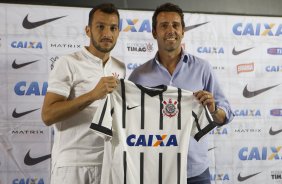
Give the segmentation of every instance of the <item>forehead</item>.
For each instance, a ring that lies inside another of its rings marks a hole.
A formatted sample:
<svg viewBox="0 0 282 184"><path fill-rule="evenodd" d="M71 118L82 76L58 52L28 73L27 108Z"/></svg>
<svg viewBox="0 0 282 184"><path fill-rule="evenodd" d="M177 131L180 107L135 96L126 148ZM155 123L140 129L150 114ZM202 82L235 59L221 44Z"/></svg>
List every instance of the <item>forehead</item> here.
<svg viewBox="0 0 282 184"><path fill-rule="evenodd" d="M108 14L110 13L105 13L100 10L97 10L93 15L92 23L97 23L112 24L117 24L118 26L119 19L118 21L118 16L114 13Z"/></svg>
<svg viewBox="0 0 282 184"><path fill-rule="evenodd" d="M175 12L160 12L157 17L157 22L158 24L166 22L177 22L181 23L181 18L179 14Z"/></svg>

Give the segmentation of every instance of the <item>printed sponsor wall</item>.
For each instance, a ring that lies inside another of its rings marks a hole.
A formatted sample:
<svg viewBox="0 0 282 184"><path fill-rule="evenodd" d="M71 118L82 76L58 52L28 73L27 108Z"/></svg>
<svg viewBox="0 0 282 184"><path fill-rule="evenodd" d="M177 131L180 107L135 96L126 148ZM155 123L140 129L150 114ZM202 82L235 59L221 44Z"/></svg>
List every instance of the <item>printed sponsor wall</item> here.
<svg viewBox="0 0 282 184"><path fill-rule="evenodd" d="M222 88L229 100L236 116L232 123L215 129L209 134L210 145L209 152L210 159L211 181L217 184L226 183L230 184L239 183L282 183L282 147L281 143L282 133L282 98L281 94L282 84L282 18L270 17L236 16L185 13L185 35L182 45L185 50L192 54L205 59L210 62L221 84ZM0 184L42 184L49 183L50 159L53 133L51 128L44 125L40 116L42 102L48 86L48 74L57 60L60 56L80 49L89 42L84 32L88 19L89 8L78 8L47 6L35 6L4 4L0 4L0 133ZM125 62L127 69L127 77L138 66L154 56L157 50L157 43L152 37L151 17L153 12L144 11L120 10L120 35L117 45L111 55Z"/></svg>

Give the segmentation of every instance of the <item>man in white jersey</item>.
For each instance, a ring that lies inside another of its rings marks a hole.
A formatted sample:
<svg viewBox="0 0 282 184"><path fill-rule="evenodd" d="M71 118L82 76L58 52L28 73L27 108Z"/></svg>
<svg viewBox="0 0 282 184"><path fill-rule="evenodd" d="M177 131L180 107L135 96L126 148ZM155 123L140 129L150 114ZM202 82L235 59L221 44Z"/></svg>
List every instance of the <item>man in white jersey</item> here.
<svg viewBox="0 0 282 184"><path fill-rule="evenodd" d="M42 111L42 119L47 126L54 124L54 144L52 150L52 161L51 184L100 184L101 170L103 158L104 140L100 137L89 130L90 123L101 101L107 94L112 92L117 86L117 77L121 78L125 78L125 67L123 63L110 56L110 52L115 46L119 33L119 13L113 4L102 4L93 8L89 14L89 22L85 29L87 35L90 39L90 45L77 52L62 57L56 62L54 67L50 74L48 84L48 90L44 100Z"/></svg>
<svg viewBox="0 0 282 184"><path fill-rule="evenodd" d="M103 182L103 184L166 184L186 184L187 153L190 135L198 140L216 126L208 110L203 105L199 104L192 92L169 86L163 85L151 88L147 88L122 79L120 84L114 92L109 95L105 102L104 106L99 107L94 117L90 128L101 134L102 137L107 140L111 139L112 149L112 160L111 167L102 169L111 170L111 182ZM109 177L102 172L102 178Z"/></svg>
<svg viewBox="0 0 282 184"><path fill-rule="evenodd" d="M212 114L215 121L223 125L231 121L234 116L228 101L225 97L220 87L220 85L215 75L211 66L207 61L187 53L182 49L181 44L185 30L184 15L182 9L176 5L169 3L165 3L157 8L154 13L152 19L152 34L158 44L158 51L155 57L135 69L129 77L129 81L146 86L169 85L194 92L195 97L200 101L198 102L206 105ZM187 182L189 184L210 184L208 149L208 141L206 136L198 142L192 138L190 139L188 155Z"/></svg>

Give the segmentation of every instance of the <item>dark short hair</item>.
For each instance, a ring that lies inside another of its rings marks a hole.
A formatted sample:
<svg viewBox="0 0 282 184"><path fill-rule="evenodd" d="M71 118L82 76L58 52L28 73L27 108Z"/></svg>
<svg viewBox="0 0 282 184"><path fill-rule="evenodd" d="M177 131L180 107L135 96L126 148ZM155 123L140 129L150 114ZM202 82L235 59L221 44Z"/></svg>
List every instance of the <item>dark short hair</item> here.
<svg viewBox="0 0 282 184"><path fill-rule="evenodd" d="M154 31L156 29L157 21L157 17L159 13L164 12L174 12L178 13L181 18L181 23L183 28L185 27L184 16L182 9L178 6L174 4L170 3L167 3L163 4L156 8L156 10L154 12L152 19L152 26Z"/></svg>
<svg viewBox="0 0 282 184"><path fill-rule="evenodd" d="M117 9L114 5L115 4L109 3L102 3L104 4L100 4L92 8L92 9L89 13L88 27L89 26L91 26L94 16L93 16L96 11L99 10L103 12L103 13L112 14L116 14L118 17L118 22L120 18L120 17L119 13Z"/></svg>

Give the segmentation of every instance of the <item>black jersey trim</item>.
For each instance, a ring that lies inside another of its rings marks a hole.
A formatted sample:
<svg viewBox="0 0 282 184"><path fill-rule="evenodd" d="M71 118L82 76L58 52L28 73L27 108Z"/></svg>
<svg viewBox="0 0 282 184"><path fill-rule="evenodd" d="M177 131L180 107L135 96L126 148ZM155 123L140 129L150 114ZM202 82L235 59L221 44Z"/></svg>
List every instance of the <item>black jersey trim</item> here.
<svg viewBox="0 0 282 184"><path fill-rule="evenodd" d="M182 95L182 91L179 87L178 90L178 105L177 103L178 109L178 118L177 116L178 120L178 130L181 130L181 103Z"/></svg>
<svg viewBox="0 0 282 184"><path fill-rule="evenodd" d="M159 129L162 130L163 130L163 111L162 113L163 107L163 102L162 104L163 100L163 94L161 94L163 93L159 94L160 106L159 121Z"/></svg>
<svg viewBox="0 0 282 184"><path fill-rule="evenodd" d="M181 180L181 153L178 153L177 156L177 184L180 184Z"/></svg>
<svg viewBox="0 0 282 184"><path fill-rule="evenodd" d="M199 131L194 137L198 142L204 135L205 135L217 126L217 124L213 119L207 107L205 106L204 105L205 115L206 117L209 123L209 124L202 129L198 127L199 125L198 119L197 118L196 124ZM195 117L194 114L193 116Z"/></svg>
<svg viewBox="0 0 282 184"><path fill-rule="evenodd" d="M94 123L91 123L90 128L97 131L102 133L108 136L112 137L113 133L112 135L112 130L102 126L98 125Z"/></svg>
<svg viewBox="0 0 282 184"><path fill-rule="evenodd" d="M162 159L163 154L161 153L159 153L159 174L158 178L159 180L158 184L162 184L162 163L163 157Z"/></svg>
<svg viewBox="0 0 282 184"><path fill-rule="evenodd" d="M166 85L162 85L151 87L145 87L141 85L137 84L135 84L139 89L148 95L152 97L157 95L161 94L167 90L167 86Z"/></svg>
<svg viewBox="0 0 282 184"><path fill-rule="evenodd" d="M125 86L124 79L120 79L121 85L122 105L122 128L126 128L126 101L125 90Z"/></svg>
<svg viewBox="0 0 282 184"><path fill-rule="evenodd" d="M124 184L128 183L126 182L127 176L126 172L127 174L127 157L126 159L127 155L126 157L126 151L124 151L123 154L123 165L124 179Z"/></svg>
<svg viewBox="0 0 282 184"><path fill-rule="evenodd" d="M108 95L107 97L103 107L99 120L98 125L101 126L104 118L107 106L108 100Z"/></svg>
<svg viewBox="0 0 282 184"><path fill-rule="evenodd" d="M144 129L145 119L144 121L145 117L145 94L142 90L141 92L141 129Z"/></svg>
<svg viewBox="0 0 282 184"><path fill-rule="evenodd" d="M144 184L144 154L142 151L140 154L140 184Z"/></svg>

